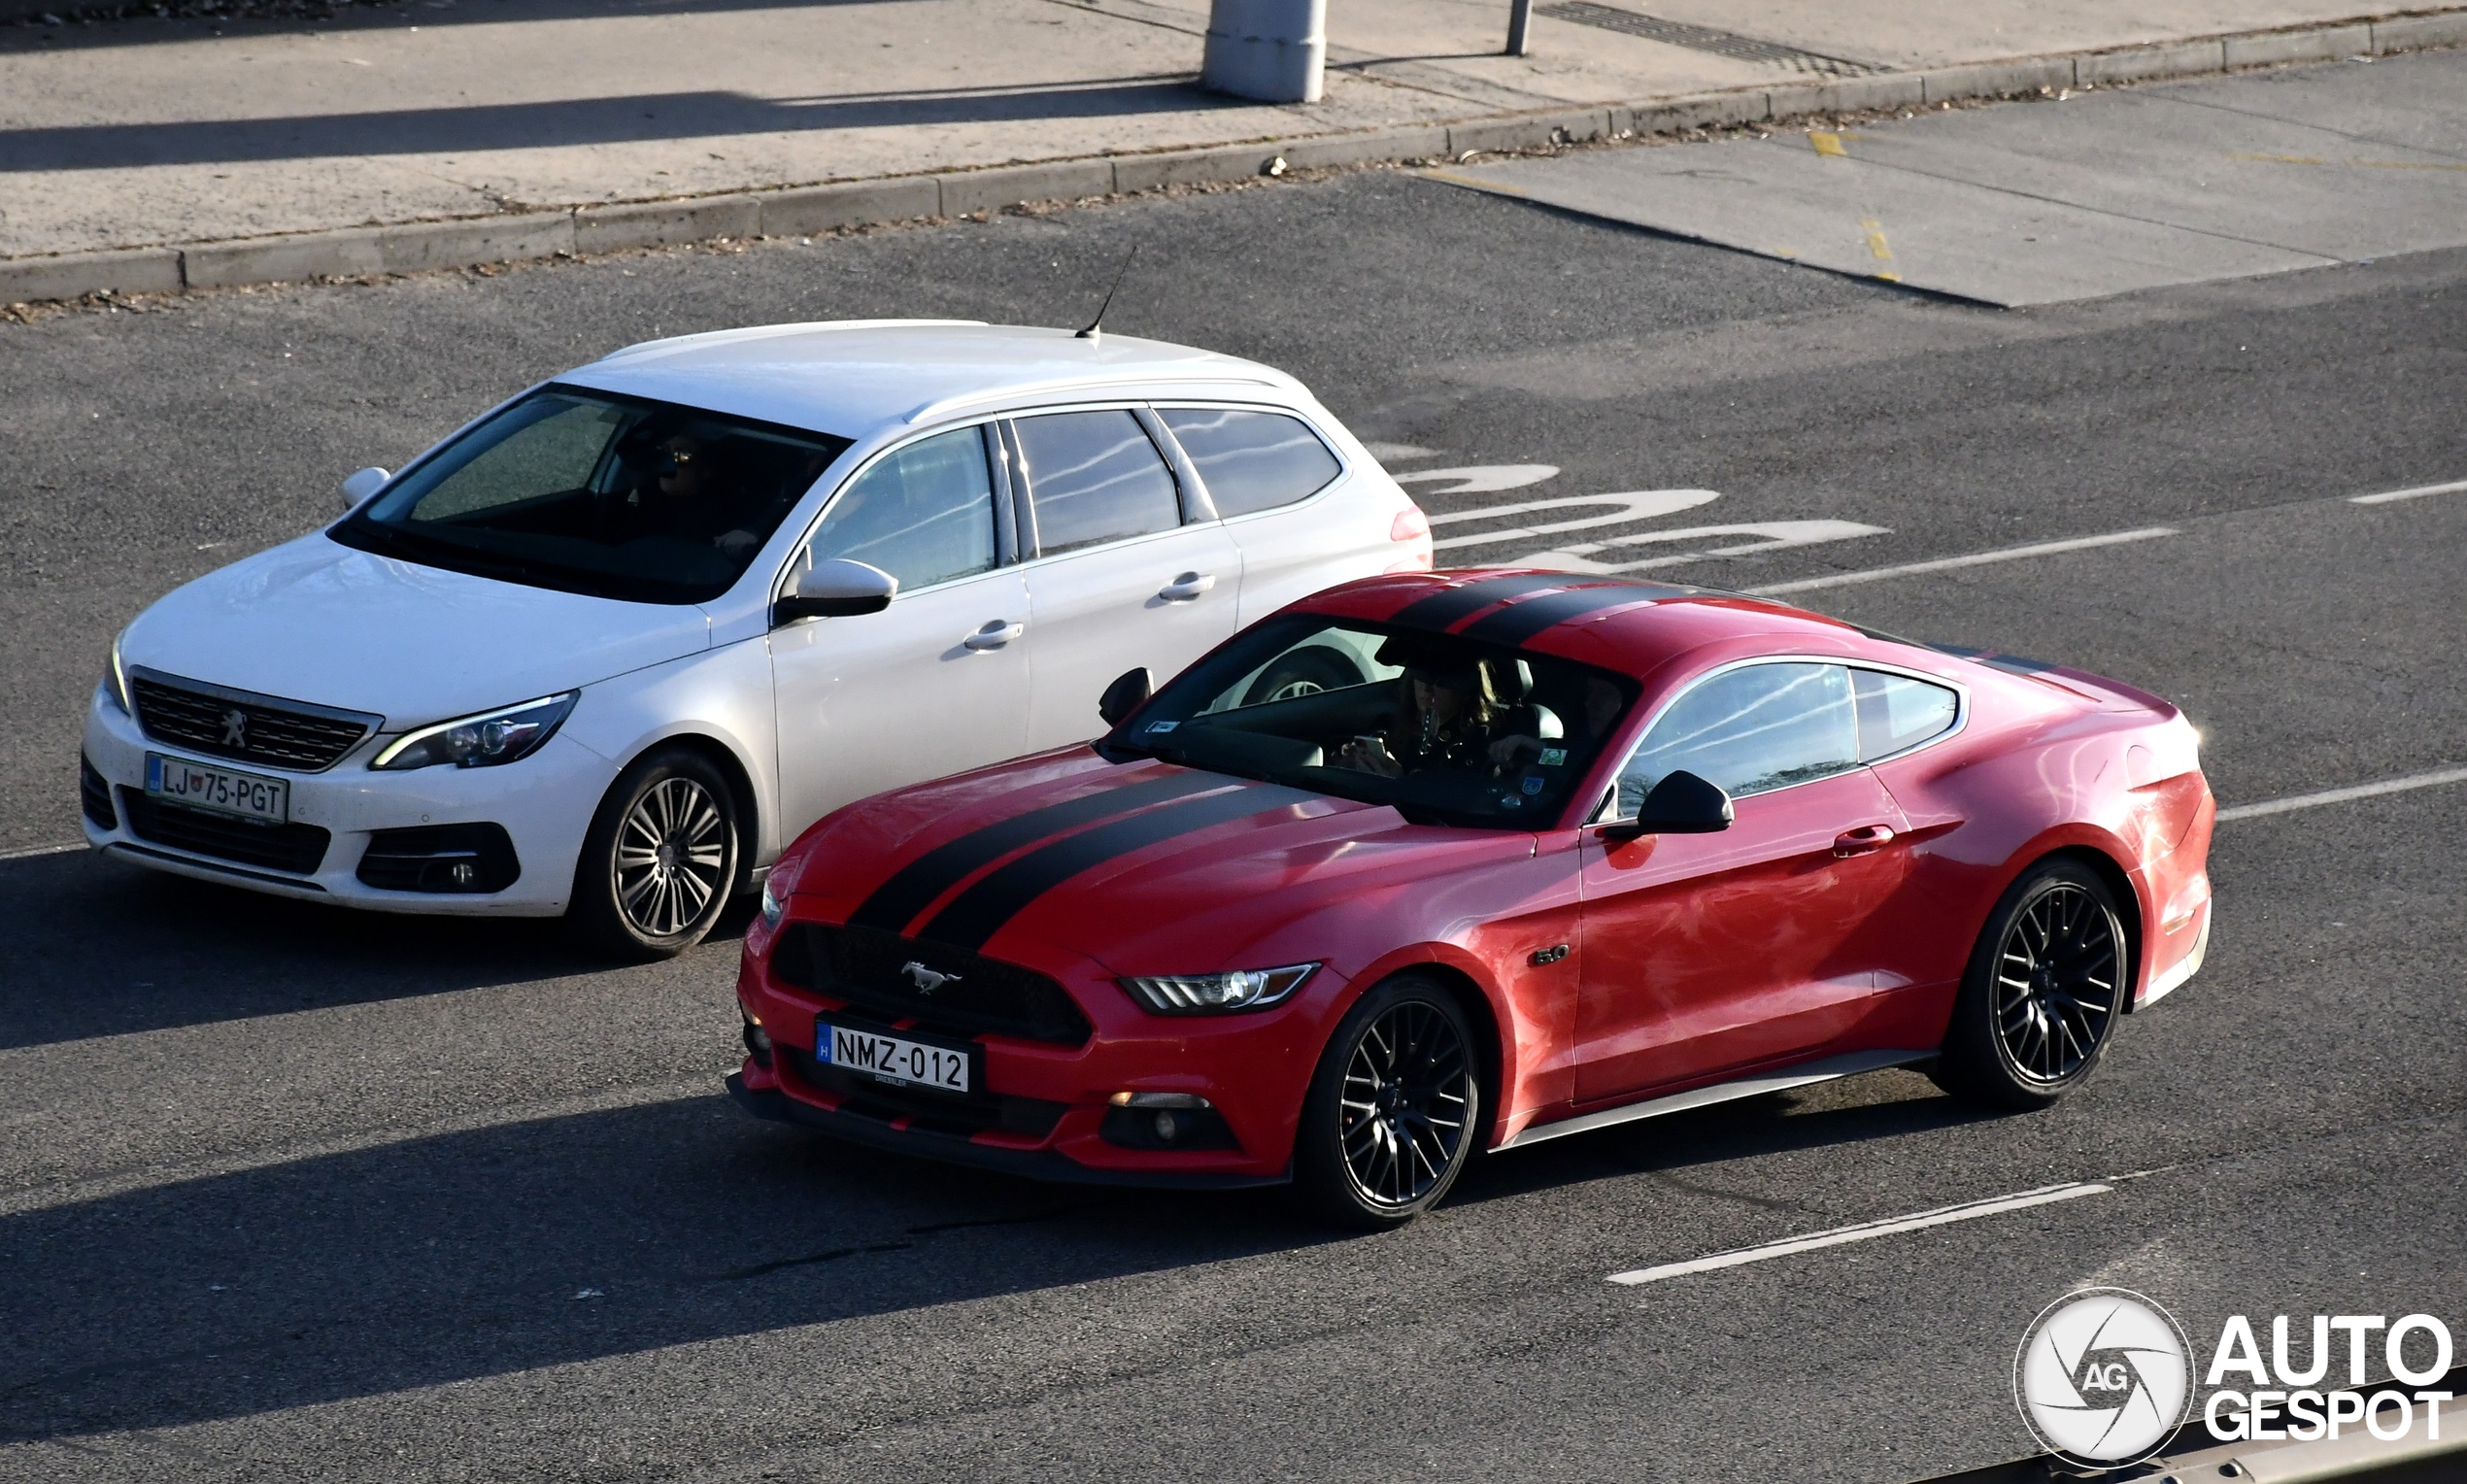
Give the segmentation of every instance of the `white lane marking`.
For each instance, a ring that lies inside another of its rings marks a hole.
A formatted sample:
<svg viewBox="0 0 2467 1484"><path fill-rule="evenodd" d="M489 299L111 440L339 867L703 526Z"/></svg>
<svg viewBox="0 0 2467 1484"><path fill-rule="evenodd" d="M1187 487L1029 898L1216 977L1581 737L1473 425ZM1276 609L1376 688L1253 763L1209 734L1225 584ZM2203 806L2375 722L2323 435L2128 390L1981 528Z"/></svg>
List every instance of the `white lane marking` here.
<svg viewBox="0 0 2467 1484"><path fill-rule="evenodd" d="M1757 523L1643 531L1593 543L1534 554L1518 558L1520 564L1600 573L1619 573L1889 533L1888 529L1843 521L1816 520ZM1749 542L1675 554L1624 563L1604 563L1591 559L1589 555L1613 548L1724 536L1757 537Z"/></svg>
<svg viewBox="0 0 2467 1484"><path fill-rule="evenodd" d="M1612 523L1653 519L1720 499L1719 492L1701 489L1629 491L1561 497L1458 511L1430 517L1433 525L1584 507L1616 506L1607 513L1556 522L1451 537L1435 542L1435 549L1441 550L1489 545Z"/></svg>
<svg viewBox="0 0 2467 1484"><path fill-rule="evenodd" d="M2440 770L2369 784L2219 809L2214 819L2219 822L2271 815L2306 808L2393 793L2467 780L2467 766Z"/></svg>
<svg viewBox="0 0 2467 1484"><path fill-rule="evenodd" d="M88 850L92 848L84 840L71 843L50 844L0 851L0 861L51 856Z"/></svg>
<svg viewBox="0 0 2467 1484"><path fill-rule="evenodd" d="M2073 1182L2005 1197L1988 1198L1902 1217L1865 1223L1694 1260L1608 1275L1609 1282L1632 1286L1746 1264L2110 1192L2112 1185L2096 1182Z"/></svg>
<svg viewBox="0 0 2467 1484"><path fill-rule="evenodd" d="M1391 478L1400 484L1429 481L1453 481L1446 488L1426 491L1432 494L1451 494L1492 492L1522 488L1550 479L1560 472L1559 467L1545 464L1510 464L1467 466L1391 473Z"/></svg>
<svg viewBox="0 0 2467 1484"><path fill-rule="evenodd" d="M2349 503L2371 505L2401 501L2438 494L2467 491L2467 480L2349 497Z"/></svg>
<svg viewBox="0 0 2467 1484"><path fill-rule="evenodd" d="M2180 533L2176 527L2158 526L2034 544L2020 547L1843 573L1741 590L1752 595L1775 595L1860 584L1892 578L2137 542Z"/></svg>
<svg viewBox="0 0 2467 1484"><path fill-rule="evenodd" d="M1404 461L1439 455L1443 451L1409 444L1375 442L1363 446L1372 458L1383 464L1396 461Z"/></svg>

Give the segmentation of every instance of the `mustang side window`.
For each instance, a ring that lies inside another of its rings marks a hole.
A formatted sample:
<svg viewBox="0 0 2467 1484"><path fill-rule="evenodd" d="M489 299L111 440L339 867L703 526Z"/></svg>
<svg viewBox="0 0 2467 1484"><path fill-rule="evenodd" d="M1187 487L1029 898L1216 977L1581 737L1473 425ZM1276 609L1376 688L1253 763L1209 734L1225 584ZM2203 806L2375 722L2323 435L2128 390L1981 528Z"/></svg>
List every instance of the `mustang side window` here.
<svg viewBox="0 0 2467 1484"><path fill-rule="evenodd" d="M1298 419L1274 413L1233 409L1164 408L1157 412L1200 474L1220 517L1234 517L1298 502L1324 488L1340 472L1340 464L1311 429Z"/></svg>
<svg viewBox="0 0 2467 1484"><path fill-rule="evenodd" d="M1030 488L1039 555L1047 556L1134 536L1177 528L1182 522L1174 480L1155 446L1131 412L1110 410L1035 416L1017 420L1015 426Z"/></svg>
<svg viewBox="0 0 2467 1484"><path fill-rule="evenodd" d="M981 428L968 427L919 440L878 460L836 498L809 546L811 561L841 558L866 562L896 577L903 592L989 570L996 564L995 510L990 470Z"/></svg>
<svg viewBox="0 0 2467 1484"><path fill-rule="evenodd" d="M1870 760L1910 748L1941 734L1955 723L1959 697L1950 689L1900 676L1856 669L1852 674L1855 689L1860 759Z"/></svg>
<svg viewBox="0 0 2467 1484"><path fill-rule="evenodd" d="M1683 769L1707 779L1738 798L1850 770L1859 764L1860 741L1849 674L1842 665L1811 662L1775 662L1743 666L1700 683L1673 702L1643 738L1619 778L1617 806L1621 817L1633 816L1653 785L1671 772Z"/></svg>

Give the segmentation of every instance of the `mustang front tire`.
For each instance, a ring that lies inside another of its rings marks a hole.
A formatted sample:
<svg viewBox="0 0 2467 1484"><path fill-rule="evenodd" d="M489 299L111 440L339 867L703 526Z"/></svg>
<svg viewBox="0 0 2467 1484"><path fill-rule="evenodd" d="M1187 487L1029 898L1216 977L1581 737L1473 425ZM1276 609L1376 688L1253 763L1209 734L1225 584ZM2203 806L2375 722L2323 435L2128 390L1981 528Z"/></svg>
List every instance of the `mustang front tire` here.
<svg viewBox="0 0 2467 1484"><path fill-rule="evenodd" d="M1957 997L1935 1079L1951 1095L1981 1106L2019 1110L2044 1108L2091 1075L2130 994L2131 946L2111 893L2098 874L2078 860L2055 859L2033 865L2001 897L1975 948Z"/></svg>
<svg viewBox="0 0 2467 1484"><path fill-rule="evenodd" d="M652 752L629 766L612 787L590 828L578 865L569 918L588 943L605 954L637 961L671 957L700 941L724 912L739 873L741 832L730 789L711 761L691 749L669 748Z"/></svg>
<svg viewBox="0 0 2467 1484"><path fill-rule="evenodd" d="M1351 1009L1332 1038L1306 1094L1295 1157L1297 1185L1302 1199L1321 1215L1343 1226L1375 1231L1401 1225L1441 1200L1467 1163L1479 1136L1481 1112L1470 1027L1451 994L1424 977L1407 971L1378 984Z"/></svg>

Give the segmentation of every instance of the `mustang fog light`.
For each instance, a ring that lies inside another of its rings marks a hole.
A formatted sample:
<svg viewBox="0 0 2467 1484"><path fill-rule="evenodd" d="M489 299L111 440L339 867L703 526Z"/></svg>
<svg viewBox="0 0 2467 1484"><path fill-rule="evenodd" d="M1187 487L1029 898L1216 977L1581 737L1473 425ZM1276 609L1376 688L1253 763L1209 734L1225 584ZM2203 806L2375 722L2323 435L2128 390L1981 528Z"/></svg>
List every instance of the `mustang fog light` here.
<svg viewBox="0 0 2467 1484"><path fill-rule="evenodd" d="M1267 1008L1287 998L1311 977L1319 965L1318 961L1269 969L1234 971L1206 975L1125 977L1118 982L1148 1009L1163 1015L1216 1014Z"/></svg>
<svg viewBox="0 0 2467 1484"><path fill-rule="evenodd" d="M550 739L580 696L578 690L444 723L406 734L381 751L368 766L383 770L405 770L443 764L464 767L502 765L526 756Z"/></svg>
<svg viewBox="0 0 2467 1484"><path fill-rule="evenodd" d="M1099 1131L1104 1140L1121 1147L1151 1150L1171 1149L1222 1150L1239 1148L1222 1115L1203 1097L1194 1094L1123 1092L1113 1095Z"/></svg>
<svg viewBox="0 0 2467 1484"><path fill-rule="evenodd" d="M770 1067L773 1044L767 1032L759 1022L749 1017L744 1021L743 1041L750 1055L759 1066Z"/></svg>

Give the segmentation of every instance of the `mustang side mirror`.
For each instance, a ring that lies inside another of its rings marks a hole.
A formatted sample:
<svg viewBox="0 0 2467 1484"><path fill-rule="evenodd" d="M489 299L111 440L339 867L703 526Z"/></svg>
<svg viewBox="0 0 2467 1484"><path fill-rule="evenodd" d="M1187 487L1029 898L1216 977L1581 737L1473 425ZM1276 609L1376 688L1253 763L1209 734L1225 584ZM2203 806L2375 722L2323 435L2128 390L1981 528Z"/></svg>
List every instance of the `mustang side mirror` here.
<svg viewBox="0 0 2467 1484"><path fill-rule="evenodd" d="M1143 666L1127 671L1108 686L1100 696L1098 705L1100 718L1109 727L1117 725L1150 698L1153 690L1149 671Z"/></svg>
<svg viewBox="0 0 2467 1484"><path fill-rule="evenodd" d="M879 612L887 608L897 591L897 580L887 572L865 563L843 558L822 560L800 573L774 605L774 626L808 617L850 617Z"/></svg>
<svg viewBox="0 0 2467 1484"><path fill-rule="evenodd" d="M358 470L342 481L339 489L340 500L346 512L354 510L386 484L390 477L389 471L381 467L372 466Z"/></svg>
<svg viewBox="0 0 2467 1484"><path fill-rule="evenodd" d="M1645 834L1716 832L1726 829L1735 819L1734 806L1725 790L1687 770L1675 770L1659 781L1644 798L1636 819L1612 822L1601 827L1604 839L1630 840Z"/></svg>

